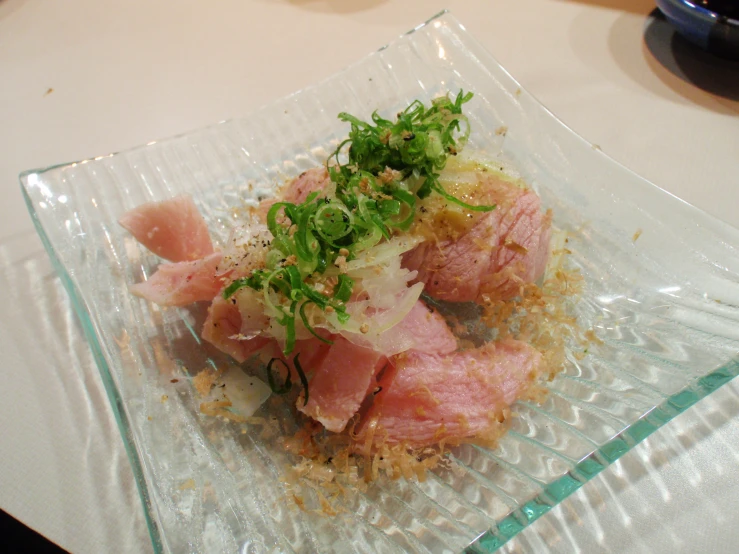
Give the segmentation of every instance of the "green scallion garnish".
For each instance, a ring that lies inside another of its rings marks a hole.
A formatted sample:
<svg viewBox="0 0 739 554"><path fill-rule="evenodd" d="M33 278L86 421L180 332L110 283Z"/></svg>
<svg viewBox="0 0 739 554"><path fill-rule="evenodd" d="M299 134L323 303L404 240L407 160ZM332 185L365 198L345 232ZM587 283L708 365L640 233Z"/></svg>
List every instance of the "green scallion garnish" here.
<svg viewBox="0 0 739 554"><path fill-rule="evenodd" d="M270 360L266 367L267 377L269 386L272 392L279 395L287 394L292 388L291 371L287 363L282 359L275 357ZM308 381L305 373L299 361L299 353L293 359L293 364L303 387L305 392L303 406L307 405L309 397ZM286 375L284 383L280 385L276 382L273 372L273 366L277 363L281 364L285 367Z"/></svg>
<svg viewBox="0 0 739 554"><path fill-rule="evenodd" d="M309 390L307 378L305 374L299 361L299 354L293 358L293 363L298 374L300 380L304 388L304 399L303 406L307 405L309 397Z"/></svg>
<svg viewBox="0 0 739 554"><path fill-rule="evenodd" d="M272 358L266 368L269 387L274 394L285 394L290 391L292 387L290 370L287 364L279 358ZM278 385L275 381L272 368L275 363L280 362L286 369L287 373L285 381L282 385Z"/></svg>
<svg viewBox="0 0 739 554"><path fill-rule="evenodd" d="M324 342L331 342L317 335L305 310L312 303L325 312L332 311L341 324L349 320L346 305L353 293L354 282L341 268L342 263L356 258L358 254L401 231L407 231L414 221L416 198L424 198L433 192L469 210L487 212L496 206L472 206L447 193L438 179L450 155L456 155L467 142L470 130L468 119L462 113L462 108L474 95L461 91L453 100L447 95L434 99L428 108L418 100L399 113L395 122L380 117L376 111L368 123L344 112L337 117L351 126L348 138L339 145L327 162L327 170L336 190L330 197L313 192L303 203L278 202L271 207L267 215L267 226L273 237L264 268L253 271L249 277L234 280L222 293L227 299L244 286L265 293L265 302L280 314L278 321L286 330L284 354L289 355L296 344L295 321L297 315L309 332ZM339 268L331 274L335 284L330 297L308 282L326 273L329 268ZM307 391L307 382L295 356L296 369ZM273 303L270 293L278 293L285 301ZM274 391L271 369L274 358L268 367L270 386ZM289 374L282 388L290 387Z"/></svg>

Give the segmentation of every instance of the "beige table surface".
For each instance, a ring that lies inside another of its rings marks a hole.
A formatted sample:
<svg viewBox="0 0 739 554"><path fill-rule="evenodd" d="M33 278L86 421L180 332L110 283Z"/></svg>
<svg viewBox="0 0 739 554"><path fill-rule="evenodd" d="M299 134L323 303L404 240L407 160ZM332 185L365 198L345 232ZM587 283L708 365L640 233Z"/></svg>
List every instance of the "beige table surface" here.
<svg viewBox="0 0 739 554"><path fill-rule="evenodd" d="M711 59L692 50L662 21L649 18L655 4L647 0L394 1L390 0L128 0L0 0L0 283L0 507L72 552L146 552L151 550L142 510L124 450L96 368L66 297L34 232L19 190L17 175L21 170L105 154L237 116L335 72L446 7L452 11L526 88L577 132L647 179L715 216L735 225L739 222L739 65ZM736 552L739 535L739 383L730 384L669 424L504 547L505 552Z"/></svg>

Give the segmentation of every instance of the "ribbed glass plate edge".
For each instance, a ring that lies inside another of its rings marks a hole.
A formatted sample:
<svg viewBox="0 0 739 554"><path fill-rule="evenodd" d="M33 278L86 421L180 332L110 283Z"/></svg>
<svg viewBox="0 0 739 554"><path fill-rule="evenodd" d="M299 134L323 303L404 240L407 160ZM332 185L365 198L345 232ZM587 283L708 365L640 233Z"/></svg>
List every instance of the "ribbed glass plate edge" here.
<svg viewBox="0 0 739 554"><path fill-rule="evenodd" d="M656 431L702 399L720 388L739 375L739 360L733 359L723 366L700 378L695 385L686 387L655 408L622 431L606 444L585 458L563 476L547 486L543 492L532 499L519 509L513 510L490 529L481 535L465 549L465 554L491 554L501 548L507 542L564 500Z"/></svg>
<svg viewBox="0 0 739 554"><path fill-rule="evenodd" d="M159 528L152 514L152 505L139 454L136 448L130 424L118 389L111 374L109 365L91 320L91 315L82 301L80 292L73 283L64 265L59 259L43 226L24 184L25 174L42 171L25 172L20 175L22 194L36 230L56 272L69 296L75 312L80 321L84 335L89 345L97 366L127 454L136 483L150 537L155 554L164 552L162 539Z"/></svg>

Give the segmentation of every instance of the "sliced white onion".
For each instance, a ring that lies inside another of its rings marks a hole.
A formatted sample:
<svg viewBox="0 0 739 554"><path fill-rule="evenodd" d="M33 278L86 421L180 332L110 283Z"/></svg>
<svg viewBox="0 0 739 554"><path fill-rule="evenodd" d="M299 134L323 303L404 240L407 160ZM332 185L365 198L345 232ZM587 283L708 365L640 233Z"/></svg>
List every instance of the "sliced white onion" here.
<svg viewBox="0 0 739 554"><path fill-rule="evenodd" d="M366 267L380 265L406 252L411 250L423 240L419 237L406 235L394 237L388 241L379 244L362 252L353 260L347 262L346 268L349 273L355 270Z"/></svg>
<svg viewBox="0 0 739 554"><path fill-rule="evenodd" d="M231 410L239 414L248 417L252 416L261 405L271 395L271 391L268 385L256 377L247 374L239 368L235 367L227 371L219 380L226 386L218 389L232 402Z"/></svg>
<svg viewBox="0 0 739 554"><path fill-rule="evenodd" d="M379 311L365 318L366 333L361 333L361 325L359 330L355 330L356 326L350 329L346 328L341 331L341 335L352 343L380 352L387 356L393 355L407 350L413 346L412 340L403 334L397 334L394 328L405 318L415 305L423 289L423 283L418 283L405 290L401 297L396 297L396 302L393 308Z"/></svg>

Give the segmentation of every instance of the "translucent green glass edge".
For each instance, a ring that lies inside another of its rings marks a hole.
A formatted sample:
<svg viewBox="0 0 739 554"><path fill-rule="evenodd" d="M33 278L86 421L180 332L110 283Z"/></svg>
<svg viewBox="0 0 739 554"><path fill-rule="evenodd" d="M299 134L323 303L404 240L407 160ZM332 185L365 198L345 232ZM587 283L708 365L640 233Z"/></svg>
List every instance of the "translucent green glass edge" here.
<svg viewBox="0 0 739 554"><path fill-rule="evenodd" d="M502 547L505 543L553 508L646 438L692 406L739 375L739 358L734 358L724 365L700 378L693 384L672 395L660 405L655 407L623 430L603 446L586 457L571 470L545 487L541 493L497 522L494 527L485 532L465 549L465 554L492 554Z"/></svg>
<svg viewBox="0 0 739 554"><path fill-rule="evenodd" d="M91 321L89 312L85 309L80 295L64 266L59 259L50 241L34 207L23 180L25 175L21 174L21 187L24 199L35 228L50 259L52 264L71 300L75 311L81 323L86 340L91 350L97 366L127 454L138 490L154 552L160 554L164 552L163 545L158 526L151 515L151 503L142 465L135 446L128 418L123 407L123 402L112 377L106 360Z"/></svg>

